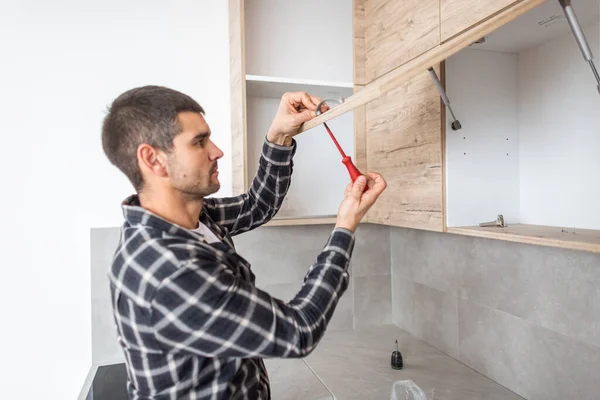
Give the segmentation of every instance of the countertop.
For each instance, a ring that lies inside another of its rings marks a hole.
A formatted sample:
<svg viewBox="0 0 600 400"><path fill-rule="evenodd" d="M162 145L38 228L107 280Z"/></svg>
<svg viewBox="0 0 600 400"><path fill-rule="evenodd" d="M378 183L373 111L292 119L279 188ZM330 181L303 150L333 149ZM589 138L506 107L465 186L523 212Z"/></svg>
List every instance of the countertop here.
<svg viewBox="0 0 600 400"><path fill-rule="evenodd" d="M273 400L288 399L391 399L393 383L400 380L411 380L421 388L429 400L465 400L478 399L501 400L522 400L523 398L401 329L392 325L360 330L328 331L311 355L303 359L271 359L265 360L271 381ZM393 370L390 365L391 352L395 350L396 338L405 363L402 370Z"/></svg>
<svg viewBox="0 0 600 400"><path fill-rule="evenodd" d="M312 354L304 359L264 359L271 383L272 399L277 400L317 400L374 399L390 400L394 381L411 380L423 390L428 400L523 400L519 396L440 351L393 325L367 329L338 331L328 331ZM109 400L127 399L125 386L126 374L123 363L92 368L79 399ZM395 350L396 338L403 357L404 366L402 370L393 370L390 365L391 352Z"/></svg>

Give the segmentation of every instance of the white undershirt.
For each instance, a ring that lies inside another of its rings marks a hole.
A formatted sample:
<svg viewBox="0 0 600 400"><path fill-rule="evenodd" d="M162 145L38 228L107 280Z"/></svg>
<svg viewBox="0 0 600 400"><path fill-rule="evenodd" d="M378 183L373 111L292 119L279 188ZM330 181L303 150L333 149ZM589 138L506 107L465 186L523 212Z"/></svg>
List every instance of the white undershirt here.
<svg viewBox="0 0 600 400"><path fill-rule="evenodd" d="M205 240L209 243L213 243L221 241L219 239L206 225L201 222L199 222L199 226L197 228L193 229L193 231L201 234L204 235Z"/></svg>

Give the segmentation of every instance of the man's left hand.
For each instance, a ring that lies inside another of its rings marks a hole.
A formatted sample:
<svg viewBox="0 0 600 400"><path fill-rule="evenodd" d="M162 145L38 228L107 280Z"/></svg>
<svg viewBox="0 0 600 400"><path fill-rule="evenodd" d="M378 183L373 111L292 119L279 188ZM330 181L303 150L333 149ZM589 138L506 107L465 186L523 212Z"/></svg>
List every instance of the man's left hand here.
<svg viewBox="0 0 600 400"><path fill-rule="evenodd" d="M275 118L274 118L267 134L267 140L276 144L288 146L292 144L292 138L297 135L299 129L302 124L316 116L316 107L322 100L320 97L312 96L305 92L295 92L291 93L286 93L282 96ZM330 108L324 103L321 108L321 113L326 111Z"/></svg>

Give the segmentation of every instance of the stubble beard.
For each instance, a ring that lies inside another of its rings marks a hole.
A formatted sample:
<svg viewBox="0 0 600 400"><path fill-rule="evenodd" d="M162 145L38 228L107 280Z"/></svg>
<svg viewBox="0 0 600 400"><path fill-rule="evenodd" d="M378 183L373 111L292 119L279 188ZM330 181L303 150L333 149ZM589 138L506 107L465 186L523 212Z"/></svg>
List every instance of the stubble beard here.
<svg viewBox="0 0 600 400"><path fill-rule="evenodd" d="M212 174L215 169L213 168L209 171L209 175L206 177L199 176L191 177L191 174L185 173L179 164L174 159L170 164L170 168L172 175L171 183L174 189L183 194L191 200L200 200L216 192L220 189L220 182L213 182Z"/></svg>

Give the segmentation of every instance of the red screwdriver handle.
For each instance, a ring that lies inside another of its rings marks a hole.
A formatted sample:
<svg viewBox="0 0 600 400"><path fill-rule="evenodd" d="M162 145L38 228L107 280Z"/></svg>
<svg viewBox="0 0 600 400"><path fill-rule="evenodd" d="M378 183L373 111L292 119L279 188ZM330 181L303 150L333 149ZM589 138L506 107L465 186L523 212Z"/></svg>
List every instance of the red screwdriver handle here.
<svg viewBox="0 0 600 400"><path fill-rule="evenodd" d="M344 163L350 175L352 182L356 182L355 181L360 175L362 175L360 172L353 163L350 156L346 156L342 158L342 163ZM369 185L365 185L363 192L367 190Z"/></svg>

